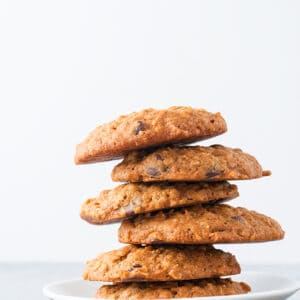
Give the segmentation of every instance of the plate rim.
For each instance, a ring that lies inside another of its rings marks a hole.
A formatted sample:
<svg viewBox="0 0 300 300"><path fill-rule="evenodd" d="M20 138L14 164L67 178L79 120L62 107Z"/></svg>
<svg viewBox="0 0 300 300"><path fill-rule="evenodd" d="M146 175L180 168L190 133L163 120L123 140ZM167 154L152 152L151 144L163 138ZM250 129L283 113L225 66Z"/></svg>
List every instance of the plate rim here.
<svg viewBox="0 0 300 300"><path fill-rule="evenodd" d="M267 297L276 296L283 296L287 293L294 293L300 290L300 281L296 280L296 279L285 276L275 274L275 275L269 272L247 271L240 274L233 276L233 280L237 276L249 275L252 276L258 275L267 277L268 276L275 278L288 280L289 282L288 286L284 288L267 291L259 292L255 292L242 295L230 295L230 299L237 299L243 296L245 300L257 299L255 297L260 297L269 296ZM85 281L80 278L69 278L71 279L66 279L49 283L43 287L43 294L47 297L51 299L70 300L86 300L97 299L93 297L79 297L75 296L59 295L55 293L50 290L52 286L61 285L66 283L70 283L76 281ZM229 299L228 296L211 296L209 297L201 297L201 300L216 299L224 300ZM99 281L99 285L104 283ZM187 299L185 298L177 298L180 299ZM242 278L236 280L243 280ZM188 299L193 299L192 297Z"/></svg>

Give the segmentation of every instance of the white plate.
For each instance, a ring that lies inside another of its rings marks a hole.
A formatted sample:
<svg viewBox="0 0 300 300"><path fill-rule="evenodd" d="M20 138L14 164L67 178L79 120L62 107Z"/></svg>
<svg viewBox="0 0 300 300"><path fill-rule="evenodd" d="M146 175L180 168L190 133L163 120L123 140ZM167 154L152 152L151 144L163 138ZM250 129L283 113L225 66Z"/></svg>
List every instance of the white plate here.
<svg viewBox="0 0 300 300"><path fill-rule="evenodd" d="M300 289L300 282L280 276L267 273L251 272L246 272L241 275L233 276L233 279L239 281L244 281L250 285L252 289L251 293L242 295L229 296L192 298L192 299L205 300L226 300L230 299L239 300L281 300L286 299L292 295L298 290ZM46 296L54 300L89 300L94 299L93 296L101 284L98 282L89 282L78 279L52 283L44 287L43 291Z"/></svg>

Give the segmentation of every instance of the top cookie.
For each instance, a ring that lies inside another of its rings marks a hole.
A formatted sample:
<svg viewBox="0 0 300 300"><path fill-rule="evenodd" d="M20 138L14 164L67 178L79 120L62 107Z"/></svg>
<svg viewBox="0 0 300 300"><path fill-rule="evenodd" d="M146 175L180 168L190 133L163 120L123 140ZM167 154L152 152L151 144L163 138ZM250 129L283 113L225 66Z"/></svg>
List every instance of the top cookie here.
<svg viewBox="0 0 300 300"><path fill-rule="evenodd" d="M164 110L146 109L139 112L134 112L125 116L121 116L117 119L109 123L99 126L91 132L85 140L76 147L75 163L80 164L105 161L120 158L129 151L167 144L193 142L215 136L226 132L227 128L225 121L220 113L213 114L202 109L195 109L188 107L175 106Z"/></svg>
<svg viewBox="0 0 300 300"><path fill-rule="evenodd" d="M209 147L197 146L172 146L155 149L150 149L131 152L127 154L122 162L113 168L112 179L116 181L143 182L160 181L212 181L235 180L250 179L270 175L270 171L264 171L256 159L252 156L239 149L235 149L218 145L214 145Z"/></svg>

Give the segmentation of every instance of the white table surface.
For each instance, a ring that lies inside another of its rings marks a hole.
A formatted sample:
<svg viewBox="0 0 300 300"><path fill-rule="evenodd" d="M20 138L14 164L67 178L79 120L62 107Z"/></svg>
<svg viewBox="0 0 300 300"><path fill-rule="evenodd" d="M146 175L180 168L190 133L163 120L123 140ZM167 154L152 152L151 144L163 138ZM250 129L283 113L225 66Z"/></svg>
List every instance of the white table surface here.
<svg viewBox="0 0 300 300"><path fill-rule="evenodd" d="M73 278L77 278L81 276L84 265L77 263L35 263L31 264L25 263L21 264L15 263L9 263L3 264L0 264L0 300L35 300L46 299L42 294L42 289L44 285L50 282ZM275 265L242 265L242 271L257 271L277 273L281 275L296 279L300 281L300 264L279 264ZM300 292L288 299L291 300L300 300Z"/></svg>

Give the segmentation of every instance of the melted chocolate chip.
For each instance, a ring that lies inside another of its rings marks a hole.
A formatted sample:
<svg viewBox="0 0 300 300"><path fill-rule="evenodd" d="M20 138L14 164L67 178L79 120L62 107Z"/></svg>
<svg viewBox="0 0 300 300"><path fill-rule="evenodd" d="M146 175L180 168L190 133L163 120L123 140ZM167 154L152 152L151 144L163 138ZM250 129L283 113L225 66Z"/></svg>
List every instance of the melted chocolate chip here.
<svg viewBox="0 0 300 300"><path fill-rule="evenodd" d="M140 135L138 134L142 131L145 131L146 129L146 128L145 124L141 121L137 121L137 127L134 131L135 136L136 135Z"/></svg>
<svg viewBox="0 0 300 300"><path fill-rule="evenodd" d="M217 176L218 176L224 173L224 170L221 170L213 168L209 170L208 170L205 175L207 179L208 178L211 178Z"/></svg>
<svg viewBox="0 0 300 300"><path fill-rule="evenodd" d="M124 279L123 278L122 282L136 282L145 281L145 278L139 277L130 277L132 278Z"/></svg>
<svg viewBox="0 0 300 300"><path fill-rule="evenodd" d="M156 169L158 168L149 167L147 170L147 174L151 176L157 176L161 175L160 170Z"/></svg>
<svg viewBox="0 0 300 300"><path fill-rule="evenodd" d="M128 270L130 272L134 270L135 269L140 268L143 266L140 264L135 264L131 266Z"/></svg>
<svg viewBox="0 0 300 300"><path fill-rule="evenodd" d="M239 216L233 216L230 218L244 224L245 223L245 219L241 216L237 215Z"/></svg>
<svg viewBox="0 0 300 300"><path fill-rule="evenodd" d="M135 155L136 160L139 161L143 160L143 158L147 155L147 151L145 150L139 150L141 151L137 151Z"/></svg>
<svg viewBox="0 0 300 300"><path fill-rule="evenodd" d="M163 173L164 172L167 172L169 169L169 167L164 165L162 168Z"/></svg>
<svg viewBox="0 0 300 300"><path fill-rule="evenodd" d="M160 154L156 154L155 156L157 160L163 161L163 159L161 155Z"/></svg>
<svg viewBox="0 0 300 300"><path fill-rule="evenodd" d="M125 211L126 218L127 217L129 217L134 215L135 214L133 206L131 202L127 205L125 206L123 206L123 208Z"/></svg>
<svg viewBox="0 0 300 300"><path fill-rule="evenodd" d="M151 244L164 244L165 242L165 241L158 239L153 239L152 241L151 239Z"/></svg>

